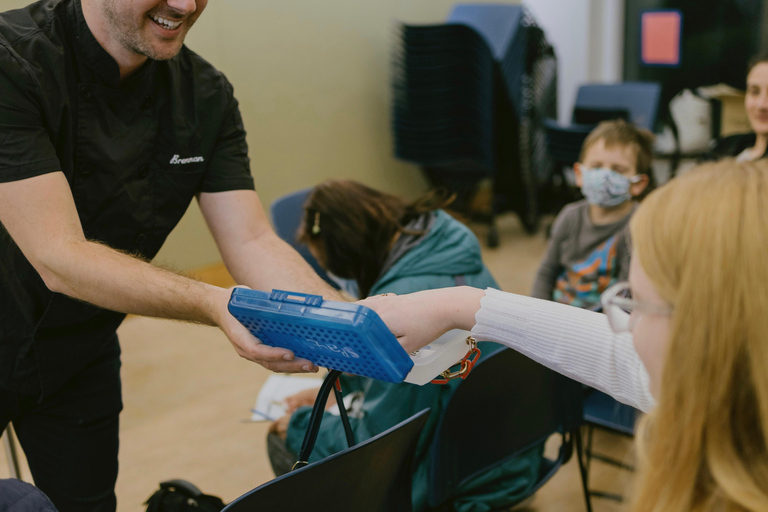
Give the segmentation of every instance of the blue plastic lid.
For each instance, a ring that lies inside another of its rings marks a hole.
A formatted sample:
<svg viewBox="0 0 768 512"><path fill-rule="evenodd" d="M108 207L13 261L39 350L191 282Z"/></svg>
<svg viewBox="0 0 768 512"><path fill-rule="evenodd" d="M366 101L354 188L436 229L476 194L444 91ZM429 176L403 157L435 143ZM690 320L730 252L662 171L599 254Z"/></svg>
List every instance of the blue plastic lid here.
<svg viewBox="0 0 768 512"><path fill-rule="evenodd" d="M413 367L413 362L394 336L376 313L367 307L351 303L326 301L321 296L274 290L270 293L243 288L235 288L232 293L228 308L231 314L255 336L266 344L291 350L299 357L307 359L319 366L389 382L402 382Z"/></svg>

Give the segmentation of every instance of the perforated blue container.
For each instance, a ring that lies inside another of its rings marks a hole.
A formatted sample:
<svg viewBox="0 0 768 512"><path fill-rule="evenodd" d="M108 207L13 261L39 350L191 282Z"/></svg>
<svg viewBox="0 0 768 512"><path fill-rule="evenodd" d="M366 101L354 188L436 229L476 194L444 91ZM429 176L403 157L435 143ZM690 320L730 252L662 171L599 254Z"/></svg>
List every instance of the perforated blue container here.
<svg viewBox="0 0 768 512"><path fill-rule="evenodd" d="M231 314L255 336L268 345L290 349L298 356L309 360L319 366L394 383L402 382L413 367L413 362L381 319L373 310L356 304L323 300L321 296L274 290L270 293L242 288L235 288L232 293L228 308Z"/></svg>

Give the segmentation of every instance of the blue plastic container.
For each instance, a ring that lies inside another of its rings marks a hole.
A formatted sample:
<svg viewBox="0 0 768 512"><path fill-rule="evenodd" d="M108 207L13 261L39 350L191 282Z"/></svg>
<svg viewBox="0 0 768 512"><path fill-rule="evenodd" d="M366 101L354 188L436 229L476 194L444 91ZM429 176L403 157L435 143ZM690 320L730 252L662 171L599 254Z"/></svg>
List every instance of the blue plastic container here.
<svg viewBox="0 0 768 512"><path fill-rule="evenodd" d="M413 367L412 360L377 314L367 307L345 302L326 301L320 296L274 290L270 293L237 287L232 293L228 306L229 312L254 335L268 345L290 349L299 357L307 359L319 366L394 383L402 382Z"/></svg>

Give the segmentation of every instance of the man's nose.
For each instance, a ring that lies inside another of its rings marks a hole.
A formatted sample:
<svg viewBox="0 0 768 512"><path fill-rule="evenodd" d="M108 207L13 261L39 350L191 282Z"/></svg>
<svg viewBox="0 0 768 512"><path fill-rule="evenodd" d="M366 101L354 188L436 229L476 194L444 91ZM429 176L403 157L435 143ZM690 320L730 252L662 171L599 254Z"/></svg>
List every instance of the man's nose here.
<svg viewBox="0 0 768 512"><path fill-rule="evenodd" d="M193 14L197 9L196 0L166 0L166 4L173 9L185 15Z"/></svg>

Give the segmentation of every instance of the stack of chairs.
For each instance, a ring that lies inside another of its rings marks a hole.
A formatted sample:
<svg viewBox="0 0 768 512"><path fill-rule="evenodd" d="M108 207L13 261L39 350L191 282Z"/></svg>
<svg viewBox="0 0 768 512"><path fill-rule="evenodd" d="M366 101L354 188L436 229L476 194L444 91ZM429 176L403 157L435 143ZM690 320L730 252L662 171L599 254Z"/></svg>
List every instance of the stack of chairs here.
<svg viewBox="0 0 768 512"><path fill-rule="evenodd" d="M492 180L493 197L490 212L485 219L491 226L488 237L489 246L498 245L495 216L505 211L516 211L528 232L536 231L540 214L540 196L552 176L552 164L546 152L545 118L554 117L556 112L556 61L552 48L528 11L520 5L488 4L460 4L455 6L445 25L402 26L395 58L393 124L395 153L398 158L418 164L434 186L442 186L457 193L460 206L482 180Z"/></svg>

